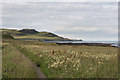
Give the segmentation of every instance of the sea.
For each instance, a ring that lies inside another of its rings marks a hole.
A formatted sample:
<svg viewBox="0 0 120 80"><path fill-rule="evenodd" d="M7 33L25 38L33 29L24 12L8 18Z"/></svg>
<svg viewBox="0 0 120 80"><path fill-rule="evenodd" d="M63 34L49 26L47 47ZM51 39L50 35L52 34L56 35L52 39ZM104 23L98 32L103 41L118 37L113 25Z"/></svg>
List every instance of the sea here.
<svg viewBox="0 0 120 80"><path fill-rule="evenodd" d="M111 46L120 47L120 44L118 44L118 41L46 41L44 42L51 43L100 43L107 44L111 44ZM119 41L119 43L120 43L120 42Z"/></svg>

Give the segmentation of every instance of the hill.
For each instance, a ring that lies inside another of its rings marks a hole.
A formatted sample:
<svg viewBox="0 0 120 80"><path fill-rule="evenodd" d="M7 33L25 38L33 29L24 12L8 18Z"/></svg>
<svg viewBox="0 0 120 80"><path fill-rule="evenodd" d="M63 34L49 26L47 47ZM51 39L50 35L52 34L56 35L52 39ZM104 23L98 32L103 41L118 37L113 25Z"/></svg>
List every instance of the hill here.
<svg viewBox="0 0 120 80"><path fill-rule="evenodd" d="M7 33L3 33L2 35L2 39L14 39L11 35Z"/></svg>
<svg viewBox="0 0 120 80"><path fill-rule="evenodd" d="M33 34L40 33L34 29L21 29L23 30L19 30L19 32L26 34Z"/></svg>
<svg viewBox="0 0 120 80"><path fill-rule="evenodd" d="M33 40L46 41L73 41L70 39L61 37L55 34L48 32L39 32L34 29L24 29L20 30L10 29L0 29L0 32L1 30L3 34L7 34L6 33L11 35L12 36L16 39L27 40Z"/></svg>

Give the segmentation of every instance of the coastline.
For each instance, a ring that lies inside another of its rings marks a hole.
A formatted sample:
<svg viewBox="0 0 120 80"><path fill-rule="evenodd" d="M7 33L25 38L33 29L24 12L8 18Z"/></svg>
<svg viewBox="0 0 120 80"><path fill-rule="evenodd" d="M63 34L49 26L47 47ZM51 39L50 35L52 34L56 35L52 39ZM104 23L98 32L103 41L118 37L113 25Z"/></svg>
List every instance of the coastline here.
<svg viewBox="0 0 120 80"><path fill-rule="evenodd" d="M97 41L99 42L95 41L44 41L47 43L55 43L59 45L79 45L92 46L97 46L110 47L119 47L118 42L117 44L117 40L116 42L112 42L111 40L111 42L107 42L106 40L106 42L102 41L101 42Z"/></svg>
<svg viewBox="0 0 120 80"><path fill-rule="evenodd" d="M57 43L55 44L62 45L79 45L92 46L97 46L110 47L115 47L110 44L98 43Z"/></svg>

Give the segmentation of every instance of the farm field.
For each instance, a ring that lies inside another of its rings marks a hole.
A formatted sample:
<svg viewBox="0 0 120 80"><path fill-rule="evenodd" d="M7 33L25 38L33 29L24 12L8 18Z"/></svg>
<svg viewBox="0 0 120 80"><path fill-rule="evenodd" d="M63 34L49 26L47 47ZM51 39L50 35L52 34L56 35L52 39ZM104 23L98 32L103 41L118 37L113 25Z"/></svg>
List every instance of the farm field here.
<svg viewBox="0 0 120 80"><path fill-rule="evenodd" d="M114 47L109 47L83 46L74 46L62 45L58 45L54 43L46 43L29 41L13 40L4 40L3 42L4 46L3 47L3 76L7 77L5 76L11 77L10 74L5 72L8 68L11 72L12 68L11 67L12 64L13 66L12 61L9 64L10 60L16 61L16 59L18 59L17 61L19 62L19 58L23 58L21 57L17 57L15 56L20 56L20 53L30 59L40 70L45 74L47 78L118 78L118 49ZM27 59L24 59L23 62L25 62L16 66L17 67L21 67L20 69L21 75L17 76L16 75L18 74L13 74L12 78L13 77L26 77L24 76L30 77L32 74L32 77L36 77L35 72L30 66L29 69L26 69L26 62L29 66L29 63L27 63ZM22 75L22 72L26 72L26 75ZM13 71L14 72L14 70L19 68L14 68ZM16 51L17 50L21 53L16 52ZM5 43L9 43L8 44L4 44ZM12 51L11 49L12 47ZM15 59L13 58L17 58ZM23 67L25 68L22 68Z"/></svg>

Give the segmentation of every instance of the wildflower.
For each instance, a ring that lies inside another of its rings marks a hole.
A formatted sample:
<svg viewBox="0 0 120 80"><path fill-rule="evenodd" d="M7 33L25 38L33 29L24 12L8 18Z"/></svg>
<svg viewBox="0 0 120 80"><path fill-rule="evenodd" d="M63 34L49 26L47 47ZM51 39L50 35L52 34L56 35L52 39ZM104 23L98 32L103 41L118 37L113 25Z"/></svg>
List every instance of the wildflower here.
<svg viewBox="0 0 120 80"><path fill-rule="evenodd" d="M117 56L117 54L114 55Z"/></svg>
<svg viewBox="0 0 120 80"><path fill-rule="evenodd" d="M77 69L78 71L78 68Z"/></svg>
<svg viewBox="0 0 120 80"><path fill-rule="evenodd" d="M54 67L54 65L51 65L51 67Z"/></svg>
<svg viewBox="0 0 120 80"><path fill-rule="evenodd" d="M65 62L67 59L67 57L65 57Z"/></svg>
<svg viewBox="0 0 120 80"><path fill-rule="evenodd" d="M94 69L90 67L90 70Z"/></svg>
<svg viewBox="0 0 120 80"><path fill-rule="evenodd" d="M39 55L39 57L42 57L42 55Z"/></svg>
<svg viewBox="0 0 120 80"><path fill-rule="evenodd" d="M63 64L63 60L62 62L59 63L62 64Z"/></svg>
<svg viewBox="0 0 120 80"><path fill-rule="evenodd" d="M50 66L47 67L50 68Z"/></svg>
<svg viewBox="0 0 120 80"><path fill-rule="evenodd" d="M65 64L65 69L67 67Z"/></svg>
<svg viewBox="0 0 120 80"><path fill-rule="evenodd" d="M105 59L108 60L108 58Z"/></svg>
<svg viewBox="0 0 120 80"><path fill-rule="evenodd" d="M47 63L47 62L48 61L44 62Z"/></svg>
<svg viewBox="0 0 120 80"><path fill-rule="evenodd" d="M55 53L53 49L52 51L52 55Z"/></svg>
<svg viewBox="0 0 120 80"><path fill-rule="evenodd" d="M78 59L77 62L78 64L80 61L80 59Z"/></svg>
<svg viewBox="0 0 120 80"><path fill-rule="evenodd" d="M72 53L70 56L71 59L72 55Z"/></svg>
<svg viewBox="0 0 120 80"><path fill-rule="evenodd" d="M75 63L73 66L75 67Z"/></svg>
<svg viewBox="0 0 120 80"><path fill-rule="evenodd" d="M34 54L36 54L35 52Z"/></svg>
<svg viewBox="0 0 120 80"><path fill-rule="evenodd" d="M86 54L88 54L87 51Z"/></svg>
<svg viewBox="0 0 120 80"><path fill-rule="evenodd" d="M99 65L101 62L98 62Z"/></svg>

